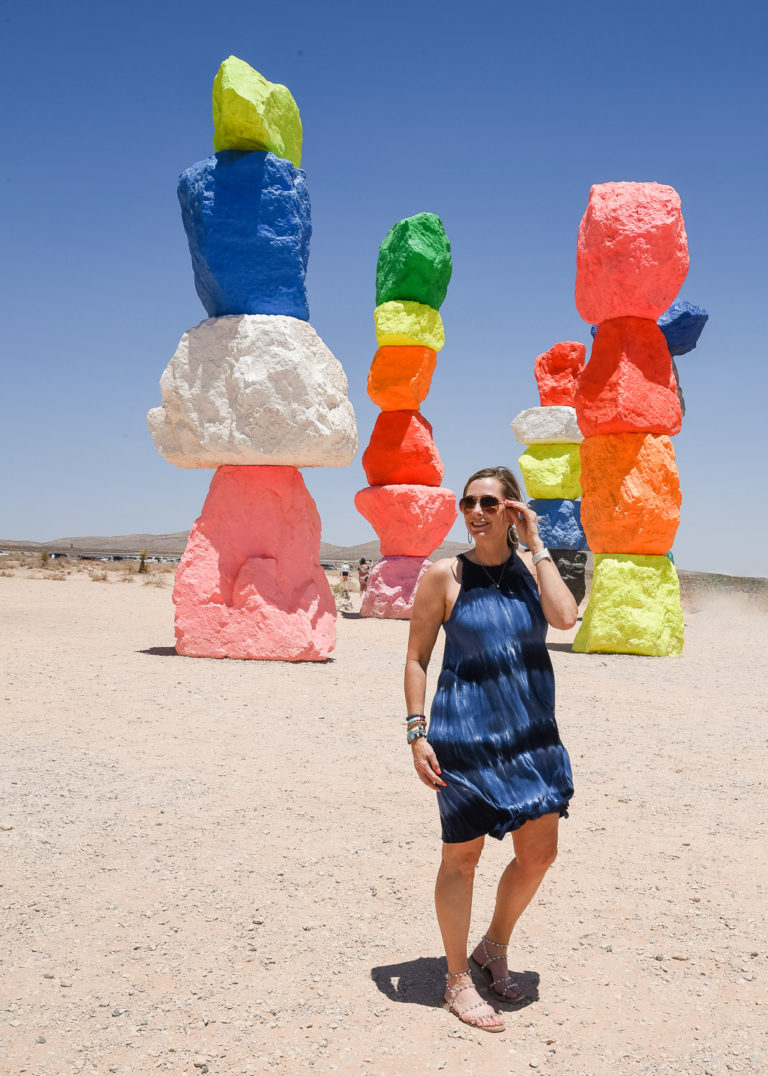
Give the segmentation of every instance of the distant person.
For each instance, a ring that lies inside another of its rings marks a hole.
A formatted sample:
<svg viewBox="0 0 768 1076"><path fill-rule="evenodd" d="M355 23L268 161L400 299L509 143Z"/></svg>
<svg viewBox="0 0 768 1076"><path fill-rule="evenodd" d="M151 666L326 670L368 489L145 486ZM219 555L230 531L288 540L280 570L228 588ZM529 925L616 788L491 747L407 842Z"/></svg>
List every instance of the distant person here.
<svg viewBox="0 0 768 1076"><path fill-rule="evenodd" d="M347 584L349 580L350 570L350 566L348 563L343 562L341 568L342 581Z"/></svg>
<svg viewBox="0 0 768 1076"><path fill-rule="evenodd" d="M366 588L370 569L365 558L361 558L359 562L358 571L358 576L360 593L364 593Z"/></svg>
<svg viewBox="0 0 768 1076"><path fill-rule="evenodd" d="M459 506L474 546L468 553L435 562L421 580L413 606L405 674L408 740L419 779L437 794L442 830L442 858L435 889L436 910L447 958L445 1003L462 1022L492 1033L505 1029L499 1014L477 994L469 967L467 950L475 870L487 835L500 839L511 831L515 856L501 875L489 927L471 953L471 964L488 977L493 997L513 1003L525 995L508 975L507 946L515 924L534 895L556 854L559 817L565 815L573 790L569 758L561 742L554 714L554 678L546 642L547 624L566 630L577 622L577 605L539 536L536 513L523 503L517 480L506 467L478 470L467 482ZM441 625L445 631L444 659L432 706L428 733L424 710L427 668ZM535 576L516 552L518 536L531 550Z"/></svg>

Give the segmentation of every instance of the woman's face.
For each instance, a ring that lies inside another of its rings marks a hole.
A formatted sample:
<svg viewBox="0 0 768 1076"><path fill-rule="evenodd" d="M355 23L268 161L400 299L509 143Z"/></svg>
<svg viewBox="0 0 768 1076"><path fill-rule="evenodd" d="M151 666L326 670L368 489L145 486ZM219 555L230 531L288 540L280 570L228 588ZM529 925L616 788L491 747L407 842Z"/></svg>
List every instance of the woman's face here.
<svg viewBox="0 0 768 1076"><path fill-rule="evenodd" d="M480 537L493 537L504 534L505 540L508 526L507 513L503 505L505 495L502 484L497 478L488 477L474 480L468 487L464 498L474 498L474 506L470 507L463 502L462 512L468 532L476 539ZM479 499L484 497L492 497L498 500L498 506L483 508Z"/></svg>

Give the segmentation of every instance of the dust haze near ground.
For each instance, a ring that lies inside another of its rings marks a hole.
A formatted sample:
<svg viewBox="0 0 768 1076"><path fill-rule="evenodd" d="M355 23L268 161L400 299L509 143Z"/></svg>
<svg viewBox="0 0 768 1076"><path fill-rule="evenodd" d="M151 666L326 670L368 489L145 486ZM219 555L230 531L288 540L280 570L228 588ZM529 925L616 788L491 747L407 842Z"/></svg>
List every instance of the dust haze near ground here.
<svg viewBox="0 0 768 1076"><path fill-rule="evenodd" d="M510 965L530 998L527 1005L506 1007L506 1031L494 1036L464 1026L440 1007L444 966L431 897L440 848L436 806L413 772L404 736L401 678L408 623L358 619L356 593L338 622L338 645L331 662L296 664L179 659L173 649L172 575L160 564L142 577L133 565L80 565L21 557L0 563L3 684L0 837L4 865L0 890L0 1073L340 1073L486 1073L542 1071L562 1076L759 1073L766 1069L766 730L764 665L768 632L765 592L713 585L685 587L686 645L681 659L572 654L570 632L550 631L561 733L572 758L577 795L561 831L560 855L513 937ZM489 841L478 871L472 937L482 933L511 843Z"/></svg>

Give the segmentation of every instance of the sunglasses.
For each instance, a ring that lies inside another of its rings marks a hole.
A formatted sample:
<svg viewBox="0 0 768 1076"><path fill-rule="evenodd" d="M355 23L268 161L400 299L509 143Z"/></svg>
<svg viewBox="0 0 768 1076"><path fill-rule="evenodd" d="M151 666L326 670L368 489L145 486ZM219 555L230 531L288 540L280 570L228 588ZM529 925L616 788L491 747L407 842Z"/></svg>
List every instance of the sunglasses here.
<svg viewBox="0 0 768 1076"><path fill-rule="evenodd" d="M471 496L464 496L459 503L459 507L462 512L473 510L478 503L483 512L496 511L501 505L499 498L491 495L484 495L479 497Z"/></svg>

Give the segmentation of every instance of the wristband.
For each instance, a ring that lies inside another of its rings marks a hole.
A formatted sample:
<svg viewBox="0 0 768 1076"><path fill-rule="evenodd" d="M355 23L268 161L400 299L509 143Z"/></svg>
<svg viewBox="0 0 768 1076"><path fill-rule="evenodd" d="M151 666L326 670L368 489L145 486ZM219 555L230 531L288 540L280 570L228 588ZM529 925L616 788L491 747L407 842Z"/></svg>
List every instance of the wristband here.
<svg viewBox="0 0 768 1076"><path fill-rule="evenodd" d="M551 555L548 549L545 547L532 556L532 563L534 566L542 560L546 559L552 561Z"/></svg>
<svg viewBox="0 0 768 1076"><path fill-rule="evenodd" d="M420 724L407 732L407 741L410 745L417 739L422 737L426 738L427 734L426 726Z"/></svg>

